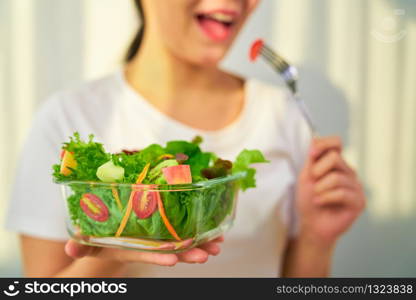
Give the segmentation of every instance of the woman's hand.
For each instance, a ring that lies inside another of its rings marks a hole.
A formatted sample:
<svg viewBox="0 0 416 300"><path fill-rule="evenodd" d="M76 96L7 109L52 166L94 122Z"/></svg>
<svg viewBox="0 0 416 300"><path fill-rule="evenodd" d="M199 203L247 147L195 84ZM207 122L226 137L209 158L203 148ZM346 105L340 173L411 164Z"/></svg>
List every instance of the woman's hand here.
<svg viewBox="0 0 416 300"><path fill-rule="evenodd" d="M327 137L323 138L317 138L312 141L308 159L299 177L297 188L297 206L300 217L300 225L299 238L307 238L310 242L330 247L334 245L338 237L347 230L365 207L365 198L362 186L359 181L354 171L344 160L341 155L342 149L342 145L339 137Z"/></svg>
<svg viewBox="0 0 416 300"><path fill-rule="evenodd" d="M339 138L335 137L317 138L312 141L308 159L298 178L296 193L296 203L300 218L298 235L289 241L284 263L283 275L289 277L324 277L329 275L332 255L336 240L349 228L362 211L365 205L365 198L363 189L355 173L344 160L341 155L342 146Z"/></svg>
<svg viewBox="0 0 416 300"><path fill-rule="evenodd" d="M209 255L218 255L220 252L220 248L219 244L224 240L223 237L219 237L219 238L184 252L175 254L169 254L145 252L110 248L93 247L80 244L72 240L68 241L65 246L65 251L67 255L75 259L86 257L91 257L100 258L105 260L119 262L119 263L138 262L153 264L164 266L175 266L178 262L191 263L205 263L208 259Z"/></svg>

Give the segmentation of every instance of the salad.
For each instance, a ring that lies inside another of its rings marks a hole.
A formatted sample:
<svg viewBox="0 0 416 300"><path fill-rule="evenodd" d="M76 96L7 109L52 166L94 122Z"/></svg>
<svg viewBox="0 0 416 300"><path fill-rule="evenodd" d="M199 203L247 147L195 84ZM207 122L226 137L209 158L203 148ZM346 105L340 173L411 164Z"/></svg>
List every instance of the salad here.
<svg viewBox="0 0 416 300"><path fill-rule="evenodd" d="M55 182L61 184L72 192L65 194L71 224L80 235L92 237L124 237L157 240L185 241L218 228L228 217L232 217L235 206L235 201L238 191L256 187L255 176L256 171L250 164L268 162L259 150L242 150L233 162L220 158L212 152L205 152L201 150L202 137L197 137L190 141L171 141L164 145L153 144L139 151L124 150L118 153L108 153L102 144L94 141L94 137L90 135L88 141L83 141L78 133L74 133L70 140L63 145L59 163L53 165L53 177Z"/></svg>

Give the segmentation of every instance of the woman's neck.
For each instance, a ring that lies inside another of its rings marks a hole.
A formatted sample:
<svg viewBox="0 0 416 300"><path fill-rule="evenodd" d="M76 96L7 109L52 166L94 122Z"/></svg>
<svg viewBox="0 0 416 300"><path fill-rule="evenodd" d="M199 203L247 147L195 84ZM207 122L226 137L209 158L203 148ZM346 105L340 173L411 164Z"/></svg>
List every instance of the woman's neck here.
<svg viewBox="0 0 416 300"><path fill-rule="evenodd" d="M200 67L184 61L170 53L164 47L152 46L158 43L156 43L145 39L139 52L135 57L126 67L126 77L130 85L135 89L149 101L162 104L168 102L181 102L201 100L216 93L228 93L243 87L243 80L222 71L217 67Z"/></svg>
<svg viewBox="0 0 416 300"><path fill-rule="evenodd" d="M244 104L244 81L222 71L216 67L199 67L186 62L174 56L161 46L157 47L145 39L136 57L126 66L126 78L131 87L162 112L175 119L192 127L207 130L218 130L225 127L238 118Z"/></svg>

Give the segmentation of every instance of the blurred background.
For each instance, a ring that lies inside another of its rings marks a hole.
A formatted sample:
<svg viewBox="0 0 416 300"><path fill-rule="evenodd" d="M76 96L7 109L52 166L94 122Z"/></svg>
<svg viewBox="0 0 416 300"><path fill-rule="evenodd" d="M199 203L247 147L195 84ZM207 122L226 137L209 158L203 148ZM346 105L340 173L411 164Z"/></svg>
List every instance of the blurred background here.
<svg viewBox="0 0 416 300"><path fill-rule="evenodd" d="M283 82L262 62L252 64L247 61L248 47L255 38L262 37L282 55L300 68L301 92L322 134L340 134L345 142L347 159L358 171L365 184L369 200L366 212L338 244L332 276L416 276L416 145L416 0L262 0L259 7L223 64L223 68L248 77L256 77L280 86ZM0 0L0 223L4 223L4 216L20 148L30 125L33 114L45 98L55 91L77 85L82 81L97 78L113 71L120 66L124 52L138 25L131 0ZM15 235L0 228L0 277L21 276L19 251Z"/></svg>

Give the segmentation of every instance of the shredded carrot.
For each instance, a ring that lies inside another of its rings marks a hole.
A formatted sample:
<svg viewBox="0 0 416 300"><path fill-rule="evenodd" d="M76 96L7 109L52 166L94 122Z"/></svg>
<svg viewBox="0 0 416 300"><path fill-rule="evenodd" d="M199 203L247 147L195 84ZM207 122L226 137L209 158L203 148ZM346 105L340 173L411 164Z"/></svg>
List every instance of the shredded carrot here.
<svg viewBox="0 0 416 300"><path fill-rule="evenodd" d="M160 155L157 159L157 161L161 160L162 159L170 159L175 157L174 155L170 154L164 154Z"/></svg>
<svg viewBox="0 0 416 300"><path fill-rule="evenodd" d="M148 172L150 165L150 163L148 163L143 169L141 173L139 175L136 181L136 185L137 184L143 183L142 182L145 178Z"/></svg>
<svg viewBox="0 0 416 300"><path fill-rule="evenodd" d="M133 190L130 195L128 202L126 211L122 219L118 229L115 235L116 237L120 237L125 227L126 226L132 210L132 203L133 197L135 193L135 189L133 186ZM139 175L136 181L136 184L140 184L145 178L149 169L150 165L150 163L148 163L143 169L141 173Z"/></svg>
<svg viewBox="0 0 416 300"><path fill-rule="evenodd" d="M181 239L177 234L175 230L171 224L170 223L165 213L164 207L159 192L156 192L158 205L159 212L164 223L166 227L169 232L176 240L181 241Z"/></svg>
<svg viewBox="0 0 416 300"><path fill-rule="evenodd" d="M131 194L128 202L126 211L124 215L117 231L115 235L116 237L120 237L127 224L128 220L132 210L132 200L134 193L133 191Z"/></svg>
<svg viewBox="0 0 416 300"><path fill-rule="evenodd" d="M112 187L112 193L117 205L120 210L122 210L123 207L122 206L121 200L120 200L117 189L115 188L117 187Z"/></svg>
<svg viewBox="0 0 416 300"><path fill-rule="evenodd" d="M154 248L161 246L161 243L159 242L143 239L137 238L138 237L130 238L129 237L123 238L122 236L121 240L130 243L138 244L142 245L156 247Z"/></svg>

